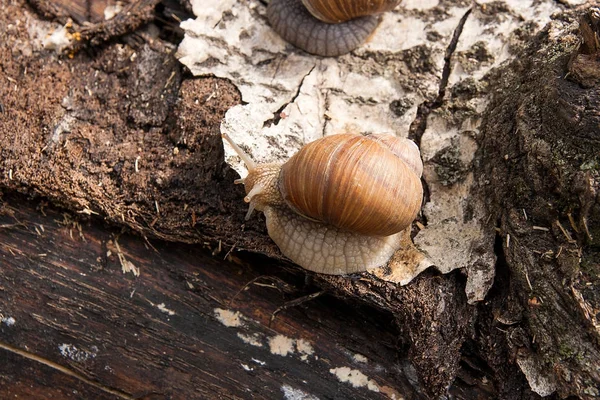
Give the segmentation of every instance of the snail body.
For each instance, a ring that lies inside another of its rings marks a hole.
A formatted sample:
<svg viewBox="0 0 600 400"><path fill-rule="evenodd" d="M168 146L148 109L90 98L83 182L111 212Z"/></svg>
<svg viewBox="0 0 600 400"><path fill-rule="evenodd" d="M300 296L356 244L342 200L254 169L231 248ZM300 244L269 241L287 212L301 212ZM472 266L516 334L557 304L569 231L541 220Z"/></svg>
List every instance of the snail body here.
<svg viewBox="0 0 600 400"><path fill-rule="evenodd" d="M364 43L373 32L379 23L379 14L394 8L399 4L401 0L271 0L267 9L267 17L272 27L282 38L309 53L324 56L336 56L348 53Z"/></svg>
<svg viewBox="0 0 600 400"><path fill-rule="evenodd" d="M363 271L384 264L399 247L400 233L411 224L420 209L422 197L420 177L422 166L418 149L412 141L385 135L372 135L340 134L326 137L307 144L284 164L255 164L228 136L224 136L248 166L248 177L235 181L244 184L247 195L244 200L249 204L248 219L255 208L265 214L268 233L284 255L306 269L327 274L344 274Z"/></svg>

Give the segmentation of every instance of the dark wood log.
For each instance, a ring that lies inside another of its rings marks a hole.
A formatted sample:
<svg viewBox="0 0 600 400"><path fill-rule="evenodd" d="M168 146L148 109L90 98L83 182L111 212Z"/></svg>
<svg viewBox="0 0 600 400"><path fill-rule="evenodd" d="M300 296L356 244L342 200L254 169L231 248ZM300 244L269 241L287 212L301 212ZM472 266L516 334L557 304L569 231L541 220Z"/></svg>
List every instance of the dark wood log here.
<svg viewBox="0 0 600 400"><path fill-rule="evenodd" d="M121 2L112 4L108 1L102 0L80 0L74 1L64 0L47 1L29 0L30 4L42 15L48 19L57 20L68 28L70 34L76 39L72 45L67 48L71 55L78 49L89 44L94 45L99 45L111 39L134 31L143 25L155 19L154 9L161 0L137 0ZM107 12L113 14L110 18L106 19ZM108 6L113 6L112 10L107 10Z"/></svg>
<svg viewBox="0 0 600 400"><path fill-rule="evenodd" d="M145 241L141 238L99 227L98 221L79 222L67 213L12 201L16 209L4 202L0 219L0 373L4 397L61 398L282 398L285 393L301 392L322 398L419 398L419 393L406 378L401 366L410 367L397 350L397 336L392 315L359 305L351 306L326 295L272 314L287 301L318 290L292 275L287 283L280 278L265 276L251 265L223 261L197 246ZM122 271L125 263L132 263L140 276ZM341 382L336 372L341 376L363 373L350 382Z"/></svg>

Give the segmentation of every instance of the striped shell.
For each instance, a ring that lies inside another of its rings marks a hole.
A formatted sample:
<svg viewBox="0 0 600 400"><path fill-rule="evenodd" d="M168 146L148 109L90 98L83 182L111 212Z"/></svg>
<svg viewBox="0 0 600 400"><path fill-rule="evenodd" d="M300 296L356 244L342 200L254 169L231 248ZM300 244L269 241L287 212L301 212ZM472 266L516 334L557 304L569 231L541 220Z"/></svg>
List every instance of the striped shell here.
<svg viewBox="0 0 600 400"><path fill-rule="evenodd" d="M301 0L304 5L314 17L324 22L331 23L341 23L359 17L382 13L394 9L400 2L400 0L308 0Z"/></svg>
<svg viewBox="0 0 600 400"><path fill-rule="evenodd" d="M282 166L279 178L279 186L283 199L291 209L308 218L326 223L341 229L373 236L387 236L401 231L412 223L420 209L423 194L420 179L422 165L417 147L411 141L387 135L366 136L351 134L341 134L326 137L309 143Z"/></svg>

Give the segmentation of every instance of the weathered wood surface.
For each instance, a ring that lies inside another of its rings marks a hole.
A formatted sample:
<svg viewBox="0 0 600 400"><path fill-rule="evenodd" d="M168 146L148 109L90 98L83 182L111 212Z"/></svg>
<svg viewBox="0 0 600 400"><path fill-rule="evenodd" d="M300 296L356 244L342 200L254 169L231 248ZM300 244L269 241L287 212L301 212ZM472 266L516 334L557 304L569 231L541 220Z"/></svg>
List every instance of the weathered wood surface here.
<svg viewBox="0 0 600 400"><path fill-rule="evenodd" d="M490 203L490 230L498 217L501 223L496 252L499 257L494 284L483 303L468 306L461 272L441 276L429 271L404 288L368 276L334 277L310 275L317 286L304 286L304 273L287 263L267 236L261 217L245 222L242 189L231 184L236 175L224 164L218 126L227 108L241 100L234 85L213 78L189 79L172 56L174 45L158 39L151 26L98 46L62 58L40 44L57 26L41 20L25 2L0 0L0 157L0 186L5 193L19 192L38 196L78 213L99 215L98 219L81 221L83 240L75 223L58 213L24 204L19 197L8 197L0 231L2 262L0 273L1 353L0 384L19 396L181 398L198 396L248 397L247 387L262 398L281 397L283 384L327 398L390 397L364 387L357 389L339 381L329 370L344 366L359 369L382 389L386 387L407 398L436 397L450 389L458 398L534 398L520 364L539 393L557 388L562 395L596 396L593 357L598 346L593 304L598 245L588 240L582 227L562 251L581 249L590 275L577 274L576 261L547 260L547 249L559 252L563 233L541 206L545 198L535 196L524 208L518 195L503 204L502 189L527 187L516 183L535 175L512 161L533 155L529 165L538 166L536 157L547 154L516 149L514 159L497 149L527 140L512 129L511 117L523 117L522 101L505 99L496 126L490 118L481 143L490 153L483 170L497 178L497 186L482 186ZM238 266L208 256L196 247L155 242L155 238L205 244L213 250L223 242L222 256L234 247L272 256L278 263L261 258ZM271 353L266 341L277 334L310 342L316 351L304 361L298 349L285 358ZM448 102L424 103L414 125L426 124L429 105L450 116L481 89L462 91L458 87ZM344 300L318 299L281 313L269 329L270 314L286 301L324 289ZM521 208L554 231L541 241L515 219ZM224 327L213 311L218 307L236 310L251 319L244 328ZM229 302L246 283L263 274L288 282L285 295L274 288L254 285ZM574 205L575 217L586 216L590 228L598 210L585 186L574 186L588 200ZM126 226L152 240L157 253L143 240L101 227L102 219L114 226ZM593 351L559 347L572 328ZM122 272L116 242L126 258L142 271L139 278ZM531 70L563 78L569 70L561 63ZM554 165L544 165L536 183L545 182L553 167L582 159L568 157ZM263 347L250 346L236 335L257 333ZM552 381L545 386L536 381L541 375L530 364L543 368ZM598 147L593 135L580 135L591 153ZM358 364L350 357L357 352L369 357L369 364ZM572 35L577 33L571 16L564 17ZM546 335L550 320L562 327ZM568 376L575 376L586 385L570 384ZM514 94L519 86L506 85L505 93ZM555 61L542 53L536 62ZM578 110L598 110L594 103ZM560 301L546 303L549 294ZM548 110L560 116L561 107ZM536 39L546 44L544 33ZM556 58L568 61L568 53ZM491 73L489 82L500 79ZM525 71L519 68L505 76ZM531 93L541 93L534 84Z"/></svg>
<svg viewBox="0 0 600 400"><path fill-rule="evenodd" d="M66 213L21 202L3 203L0 221L0 379L1 398L153 398L160 399L227 398L279 398L296 390L322 398L406 398L419 398L419 393L406 380L392 315L358 305L354 308L329 296L320 297L282 311L271 321L273 312L287 301L318 291L315 287L305 286L301 276L281 274L288 282L266 276L243 290L244 286L270 269L222 261L223 253L216 257L196 246L153 242L101 227L97 221L76 222ZM331 370L345 367L365 373L364 381L342 383ZM226 326L219 318L217 309L239 312L240 326ZM123 272L119 254L139 270L139 276ZM268 345L278 334L282 342L281 349ZM288 344L292 344L287 355L278 355Z"/></svg>

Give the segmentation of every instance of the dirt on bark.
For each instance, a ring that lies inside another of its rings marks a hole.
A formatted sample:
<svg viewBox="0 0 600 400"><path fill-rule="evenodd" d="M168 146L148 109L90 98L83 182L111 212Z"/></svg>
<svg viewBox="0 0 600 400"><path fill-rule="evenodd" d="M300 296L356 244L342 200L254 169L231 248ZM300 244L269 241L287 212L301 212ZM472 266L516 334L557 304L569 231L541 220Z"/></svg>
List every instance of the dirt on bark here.
<svg viewBox="0 0 600 400"><path fill-rule="evenodd" d="M110 222L127 226L144 235L174 241L234 244L232 232L240 232L244 206L239 200L242 190L231 185L236 176L224 163L219 124L227 109L241 100L236 88L225 81L214 78L182 80L182 68L173 56L175 46L156 37L151 42L122 39L130 44L115 42L73 53L69 49L62 55L46 49L31 37L39 31L47 36L58 28L38 19L25 3L5 4L0 52L0 95L3 102L0 117L0 165L4 173L0 177L0 184L4 190L20 192L49 199L54 203L85 215L98 215ZM256 247L249 234L247 242L237 243L242 248ZM253 227L264 233L258 220Z"/></svg>

